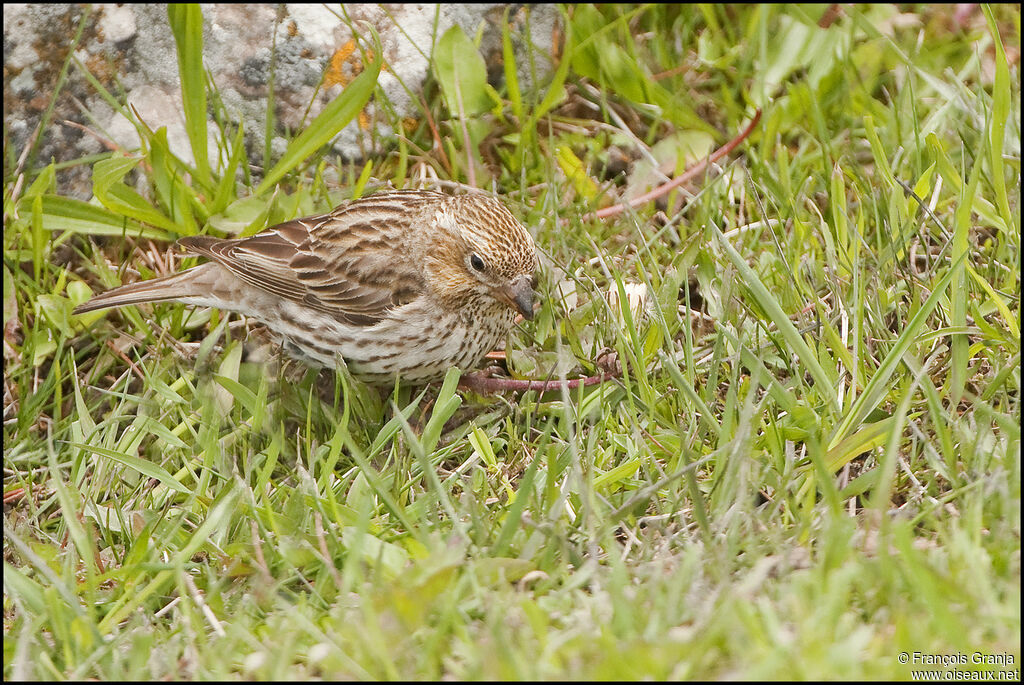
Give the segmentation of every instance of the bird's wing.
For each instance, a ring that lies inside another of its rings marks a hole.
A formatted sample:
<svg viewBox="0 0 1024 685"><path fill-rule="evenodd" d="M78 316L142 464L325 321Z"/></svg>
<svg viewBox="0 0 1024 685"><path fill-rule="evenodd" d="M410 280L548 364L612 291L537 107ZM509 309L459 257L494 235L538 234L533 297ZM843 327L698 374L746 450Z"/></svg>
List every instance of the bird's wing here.
<svg viewBox="0 0 1024 685"><path fill-rule="evenodd" d="M425 220L425 203L436 203L445 197L435 193L395 191L344 204L327 214L285 222L243 239L219 239L207 236L192 236L178 241L187 249L215 260L244 281L254 286L354 325L371 325L381 320L389 310L413 299L426 290L421 265L414 262L408 250L408 235L426 228L412 224Z"/></svg>

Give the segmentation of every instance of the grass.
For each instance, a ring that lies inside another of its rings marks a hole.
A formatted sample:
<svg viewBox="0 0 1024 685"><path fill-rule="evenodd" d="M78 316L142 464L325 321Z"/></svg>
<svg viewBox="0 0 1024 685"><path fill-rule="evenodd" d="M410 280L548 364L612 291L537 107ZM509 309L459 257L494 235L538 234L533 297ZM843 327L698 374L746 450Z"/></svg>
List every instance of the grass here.
<svg viewBox="0 0 1024 685"><path fill-rule="evenodd" d="M217 164L191 168L139 121L144 148L54 165L4 146L4 677L14 679L286 678L459 679L908 679L941 654L947 671L1020 671L1020 13L1016 6L983 7L958 28L951 8L843 7L837 16L809 7L567 7L564 49L548 77L520 83L508 34L504 89L487 92L471 40L449 35L416 124L364 165L341 163L321 147L372 95L375 62L265 170L247 158L240 133L202 77L195 7L171 12L185 77L185 118L194 147L207 145L201 122L209 106L219 125ZM438 386L377 391L349 379L255 360L246 323L174 304L76 316L69 312L93 290L184 266L164 258L170 238L191 233L253 232L275 222L322 210L387 181L406 187L423 177L495 189L534 233L544 255L542 310L510 336L507 365L513 377L571 377L620 363L621 379L571 391L483 396L456 390L457 371ZM764 118L747 143L700 182L602 221L582 217L677 175L740 130L759 106ZM59 196L56 181L70 164L92 165L96 204ZM60 78L90 78L72 58Z"/></svg>

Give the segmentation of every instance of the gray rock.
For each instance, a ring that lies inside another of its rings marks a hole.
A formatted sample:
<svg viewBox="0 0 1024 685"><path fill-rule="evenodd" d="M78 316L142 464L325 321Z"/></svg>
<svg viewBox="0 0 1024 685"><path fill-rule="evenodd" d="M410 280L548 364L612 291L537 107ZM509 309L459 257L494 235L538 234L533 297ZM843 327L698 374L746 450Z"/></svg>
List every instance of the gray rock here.
<svg viewBox="0 0 1024 685"><path fill-rule="evenodd" d="M552 41L562 17L554 7L492 4L467 5L341 5L334 9L319 5L202 4L204 24L204 63L217 87L228 115L243 123L251 163L262 162L268 88L273 73L277 132L300 130L342 91L362 69L362 47L371 47L367 23L380 34L386 65L377 82L388 104L380 106L376 98L331 143L342 158L356 160L387 147L400 119L419 116L418 97L428 76L432 43L455 24L473 39L479 34L491 84L500 87L502 78L501 19L508 6L520 83L527 89L532 81L531 60L538 79L546 80L552 68ZM151 129L166 126L172 150L187 161L194 162L184 126L176 47L164 4L93 4L74 56L118 101L132 103ZM9 144L19 156L50 103L60 73L85 11L79 4L4 5L4 120ZM35 167L54 161L68 161L115 146L131 151L140 145L135 127L102 98L74 64L54 104L53 116L37 144ZM57 174L61 192L86 199L91 196L89 165L75 165ZM211 163L215 163L217 127L209 121ZM283 139L277 136L271 146L274 155L283 150Z"/></svg>

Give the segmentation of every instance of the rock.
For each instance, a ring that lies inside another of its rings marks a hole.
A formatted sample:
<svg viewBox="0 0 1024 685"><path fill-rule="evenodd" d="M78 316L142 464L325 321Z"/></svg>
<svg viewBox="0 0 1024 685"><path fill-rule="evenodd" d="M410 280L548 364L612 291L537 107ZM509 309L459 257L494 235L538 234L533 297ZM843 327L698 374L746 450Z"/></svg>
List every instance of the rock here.
<svg viewBox="0 0 1024 685"><path fill-rule="evenodd" d="M502 78L501 20L507 6L520 82L525 90L531 82L529 45L539 80L545 80L552 68L553 41L562 18L554 7L492 4L465 5L342 5L336 11L320 5L203 4L204 61L230 117L243 122L250 161L259 165L263 160L266 102L272 73L274 80L276 134L302 129L362 70L363 49L373 47L367 23L380 33L386 66L377 82L388 104L375 97L360 116L332 141L333 149L345 159L357 160L386 148L401 120L420 117L418 99L429 74L432 41L456 24L471 38L479 34L491 84L500 89ZM190 163L194 161L184 126L176 46L167 18L166 4L96 4L87 15L81 4L4 5L4 119L11 146L19 156L48 107L83 17L86 23L74 56L119 102L132 102L151 129L166 126L172 151ZM69 161L116 146L132 151L140 145L135 127L101 97L75 64L71 65L38 145L35 167L54 161ZM91 172L88 165L75 165L57 173L61 192L85 199L91 196ZM209 120L211 164L216 165L215 123Z"/></svg>

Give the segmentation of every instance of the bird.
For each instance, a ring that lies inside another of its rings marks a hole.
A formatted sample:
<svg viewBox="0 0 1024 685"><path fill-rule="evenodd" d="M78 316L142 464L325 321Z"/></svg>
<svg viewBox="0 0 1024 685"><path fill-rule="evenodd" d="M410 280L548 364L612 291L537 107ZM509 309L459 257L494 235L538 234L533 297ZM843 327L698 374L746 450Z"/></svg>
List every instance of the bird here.
<svg viewBox="0 0 1024 685"><path fill-rule="evenodd" d="M178 246L211 260L182 272L118 287L98 295L73 309L74 314L150 302L174 301L235 312L263 323L280 341L285 352L312 367L335 367L340 357L355 378L379 386L399 379L416 384L442 379L450 367L471 370L503 340L520 315L533 319L538 260L535 242L530 233L499 199L484 194L451 195L425 190L389 190L342 203L326 214L285 221L246 238L225 239L202 235L180 238Z"/></svg>

